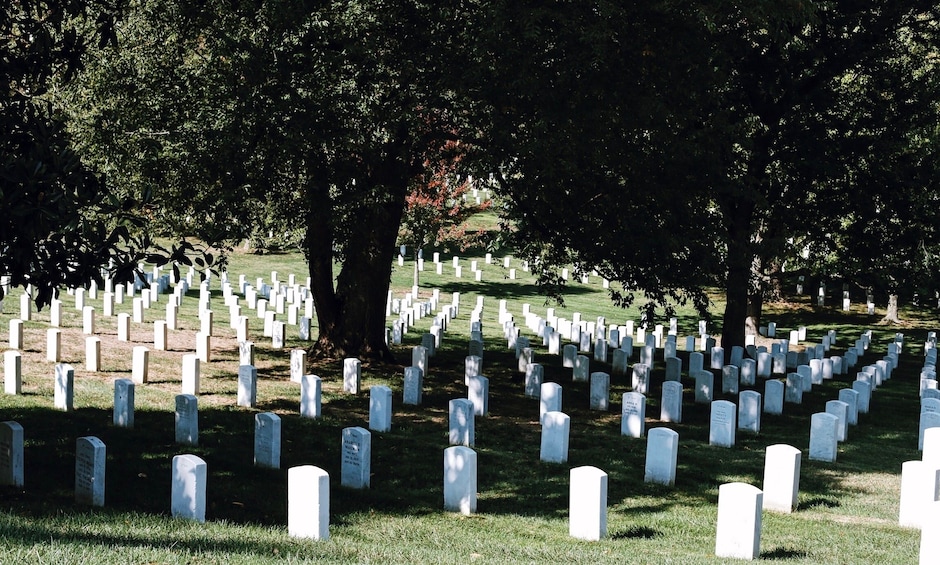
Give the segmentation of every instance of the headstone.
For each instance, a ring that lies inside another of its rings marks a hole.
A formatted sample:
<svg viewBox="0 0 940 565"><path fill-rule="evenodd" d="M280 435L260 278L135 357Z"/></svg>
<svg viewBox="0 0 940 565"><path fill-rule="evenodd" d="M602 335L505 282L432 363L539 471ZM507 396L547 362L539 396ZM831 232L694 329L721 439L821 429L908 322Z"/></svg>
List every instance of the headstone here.
<svg viewBox="0 0 940 565"><path fill-rule="evenodd" d="M704 368L704 357L702 353L693 351L689 355L689 375L692 376L693 372L702 371Z"/></svg>
<svg viewBox="0 0 940 565"><path fill-rule="evenodd" d="M764 510L785 513L790 513L797 508L798 500L801 459L801 451L794 447L783 444L776 444L767 447L766 452L763 480L764 504Z"/></svg>
<svg viewBox="0 0 940 565"><path fill-rule="evenodd" d="M329 474L323 469L310 465L291 467L287 472L288 492L287 510L288 520L288 534L292 537L320 540L329 540L329 519L330 505Z"/></svg>
<svg viewBox="0 0 940 565"><path fill-rule="evenodd" d="M94 506L104 506L105 490L106 445L98 438L93 436L77 437L76 444L75 467L75 499L77 504L86 504Z"/></svg>
<svg viewBox="0 0 940 565"><path fill-rule="evenodd" d="M573 370L573 381L578 382L589 382L589 359L587 356L579 355L576 358Z"/></svg>
<svg viewBox="0 0 940 565"><path fill-rule="evenodd" d="M646 398L643 394L636 392L623 393L622 399L621 426L621 435L637 438L643 437L645 433Z"/></svg>
<svg viewBox="0 0 940 565"><path fill-rule="evenodd" d="M650 387L650 378L651 366L643 363L636 363L633 365L632 378L632 387L633 391L643 394L648 394Z"/></svg>
<svg viewBox="0 0 940 565"><path fill-rule="evenodd" d="M919 565L932 565L936 560L936 556L940 554L940 536L936 536L936 531L932 528L922 528L921 532L919 554ZM925 505L923 519L925 523L934 524L940 523L940 502L933 502Z"/></svg>
<svg viewBox="0 0 940 565"><path fill-rule="evenodd" d="M683 388L681 383L677 381L667 381L663 383L662 392L660 420L666 422L681 423L682 417L682 406Z"/></svg>
<svg viewBox="0 0 940 565"><path fill-rule="evenodd" d="M198 422L198 404L197 397L193 395L181 394L175 397L175 440L178 444L194 446L198 445L198 435L199 431Z"/></svg>
<svg viewBox="0 0 940 565"><path fill-rule="evenodd" d="M940 468L921 460L907 461L902 464L901 484L899 514L899 525L903 527L922 528L935 525L923 522L928 505L937 501L940 494Z"/></svg>
<svg viewBox="0 0 940 565"><path fill-rule="evenodd" d="M196 342L196 356L201 362L209 363L211 359L211 336L198 331L195 336Z"/></svg>
<svg viewBox="0 0 940 565"><path fill-rule="evenodd" d="M252 365L239 365L237 381L237 405L243 407L251 408L255 406L257 401L257 378L258 380L257 369Z"/></svg>
<svg viewBox="0 0 940 565"><path fill-rule="evenodd" d="M724 349L721 347L715 346L710 349L710 368L712 369L719 370L723 368L724 364Z"/></svg>
<svg viewBox="0 0 940 565"><path fill-rule="evenodd" d="M54 405L56 409L69 412L73 410L74 406L73 402L74 396L74 370L72 366L68 364L55 364Z"/></svg>
<svg viewBox="0 0 940 565"><path fill-rule="evenodd" d="M292 349L290 353L290 381L299 383L303 375L307 374L306 369L307 353L305 349Z"/></svg>
<svg viewBox="0 0 940 565"><path fill-rule="evenodd" d="M785 387L784 383L778 380L773 379L765 381L764 402L764 412L769 414L780 415L783 411L785 392Z"/></svg>
<svg viewBox="0 0 940 565"><path fill-rule="evenodd" d="M858 400L858 413L868 413L870 408L871 388L871 384L857 380L852 383L852 389L859 393Z"/></svg>
<svg viewBox="0 0 940 565"><path fill-rule="evenodd" d="M423 384L423 371L416 367L406 367L404 370L403 395L403 404L408 405L420 405L422 400Z"/></svg>
<svg viewBox="0 0 940 565"><path fill-rule="evenodd" d="M482 374L482 358L474 355L470 355L465 358L464 379L464 384L469 386L470 378Z"/></svg>
<svg viewBox="0 0 940 565"><path fill-rule="evenodd" d="M207 480L207 467L205 461L195 455L188 454L174 456L172 462L171 512L172 516L199 522L205 522Z"/></svg>
<svg viewBox="0 0 940 565"><path fill-rule="evenodd" d="M469 399L454 399L449 401L449 441L450 445L462 445L470 447L474 446L475 424L474 405Z"/></svg>
<svg viewBox="0 0 940 565"><path fill-rule="evenodd" d="M538 398L540 393L544 378L544 367L540 364L532 363L527 366L524 384L524 396L532 398Z"/></svg>
<svg viewBox="0 0 940 565"><path fill-rule="evenodd" d="M19 351L13 350L8 350L4 352L4 386L6 394L10 394L17 395L22 393L22 355Z"/></svg>
<svg viewBox="0 0 940 565"><path fill-rule="evenodd" d="M753 386L756 384L757 368L757 362L753 359L745 358L740 361L739 381L741 386Z"/></svg>
<svg viewBox="0 0 940 565"><path fill-rule="evenodd" d="M802 377L799 373L787 373L786 385L784 401L788 403L801 404L802 402L803 390Z"/></svg>
<svg viewBox="0 0 940 565"><path fill-rule="evenodd" d="M738 401L738 414L737 423L738 429L755 433L760 433L761 397L761 393L751 390L745 390L740 393Z"/></svg>
<svg viewBox="0 0 940 565"><path fill-rule="evenodd" d="M274 413L264 412L255 415L254 454L254 466L273 469L280 469L281 441L281 418Z"/></svg>
<svg viewBox="0 0 940 565"><path fill-rule="evenodd" d="M609 373L600 372L595 372L590 375L590 410L608 411L609 407L610 377Z"/></svg>
<svg viewBox="0 0 940 565"><path fill-rule="evenodd" d="M47 343L46 358L48 361L57 363L61 361L62 337L62 330L53 328L47 329Z"/></svg>
<svg viewBox="0 0 940 565"><path fill-rule="evenodd" d="M919 432L918 449L921 450L923 449L925 430L934 427L940 427L940 412L932 411L925 411L921 410L919 422ZM926 399L930 401L935 399Z"/></svg>
<svg viewBox="0 0 940 565"><path fill-rule="evenodd" d="M848 408L847 413L847 425L857 425L858 421L858 404L859 392L853 389L840 389L838 396L838 400L845 402Z"/></svg>
<svg viewBox="0 0 940 565"><path fill-rule="evenodd" d="M317 375L304 375L301 380L301 390L300 411L301 417L314 419L321 417L321 405L322 383L321 379Z"/></svg>
<svg viewBox="0 0 940 565"><path fill-rule="evenodd" d="M607 535L607 499L608 475L600 469L589 465L570 469L569 506L569 535L575 538L593 541L599 540Z"/></svg>
<svg viewBox="0 0 940 565"><path fill-rule="evenodd" d="M568 344L563 347L562 351L563 363L563 367L568 368L573 368L576 359L578 355L577 348L574 344ZM616 350L614 354L615 358L616 363Z"/></svg>
<svg viewBox="0 0 940 565"><path fill-rule="evenodd" d="M840 419L837 425L837 439L841 442L847 440L848 414L848 404L838 400L831 400L826 402L826 412L836 416Z"/></svg>
<svg viewBox="0 0 940 565"><path fill-rule="evenodd" d="M371 464L371 432L361 427L347 427L342 430L342 443L341 486L356 489L366 489L370 487Z"/></svg>
<svg viewBox="0 0 940 565"><path fill-rule="evenodd" d="M711 371L699 370L689 375L695 380L695 402L706 404L712 402L714 393L714 376Z"/></svg>
<svg viewBox="0 0 940 565"><path fill-rule="evenodd" d="M709 435L709 444L721 447L733 447L735 444L736 420L736 406L731 402L723 400L719 400L711 402L711 409Z"/></svg>
<svg viewBox="0 0 940 565"><path fill-rule="evenodd" d="M182 379L181 394L200 395L200 370L201 362L199 357L194 354L186 354L182 356Z"/></svg>
<svg viewBox="0 0 940 565"><path fill-rule="evenodd" d="M370 388L369 413L369 430L379 432L387 432L391 430L392 410L392 391L389 387L382 385L375 385Z"/></svg>
<svg viewBox="0 0 940 565"><path fill-rule="evenodd" d="M453 446L444 450L443 474L444 506L446 510L468 515L476 512L477 502L477 454L468 446Z"/></svg>
<svg viewBox="0 0 940 565"><path fill-rule="evenodd" d="M755 486L744 483L737 482L722 484L719 488L718 513L715 552L715 556L751 560L758 559L760 552L761 518L763 499L763 492Z"/></svg>
<svg viewBox="0 0 940 565"><path fill-rule="evenodd" d="M18 422L12 421L0 422L0 486L24 487L24 429Z"/></svg>
<svg viewBox="0 0 940 565"><path fill-rule="evenodd" d="M541 433L540 460L552 463L563 463L567 461L570 429L570 417L562 412L552 411L544 414L541 421L542 428Z"/></svg>
<svg viewBox="0 0 940 565"><path fill-rule="evenodd" d="M128 379L116 379L114 382L113 425L117 427L130 428L134 427L135 386L132 380Z"/></svg>
<svg viewBox="0 0 940 565"><path fill-rule="evenodd" d="M356 358L345 358L343 368L343 391L348 393L359 394L361 385L361 361Z"/></svg>
<svg viewBox="0 0 940 565"><path fill-rule="evenodd" d="M562 409L562 387L556 383L543 383L540 389L540 410L539 417L541 422L545 413L553 411L560 412Z"/></svg>
<svg viewBox="0 0 940 565"><path fill-rule="evenodd" d="M675 485L678 447L678 433L673 430L662 427L650 429L648 436L644 480L646 482L671 486Z"/></svg>
<svg viewBox="0 0 940 565"><path fill-rule="evenodd" d="M254 365L254 343L250 341L238 341L239 355L239 365Z"/></svg>
<svg viewBox="0 0 940 565"><path fill-rule="evenodd" d="M837 431L839 418L832 414L822 412L813 414L811 418L810 443L809 450L809 459L827 462L835 462L837 457L838 447L838 440Z"/></svg>
<svg viewBox="0 0 940 565"><path fill-rule="evenodd" d="M737 366L731 365L726 365L721 368L722 372L722 393L735 395L738 394L739 388L739 370Z"/></svg>
<svg viewBox="0 0 940 565"><path fill-rule="evenodd" d="M666 366L665 371L665 380L678 382L681 380L682 364L682 359L677 357L666 357L665 362Z"/></svg>

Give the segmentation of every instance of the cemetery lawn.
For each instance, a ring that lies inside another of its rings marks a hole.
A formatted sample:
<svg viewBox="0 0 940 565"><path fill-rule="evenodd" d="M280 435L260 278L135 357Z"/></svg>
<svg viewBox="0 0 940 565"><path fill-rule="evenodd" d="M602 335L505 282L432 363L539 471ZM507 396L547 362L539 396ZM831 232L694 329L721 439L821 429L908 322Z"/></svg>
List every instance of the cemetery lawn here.
<svg viewBox="0 0 940 565"><path fill-rule="evenodd" d="M496 317L501 298L524 331L522 303L544 317L546 307L528 273L514 260L520 278L509 280L501 256L486 265L482 256L460 260L466 274L473 258L484 271L484 280L455 279L448 254L442 276L430 264L421 275L421 300L437 287L448 304L453 292L461 292L459 317L449 327L426 375L421 406L402 405L402 370L433 318L423 318L393 349L402 366L363 363L362 394L343 394L341 360L310 363L307 371L323 378L323 417L312 421L298 416L299 385L289 381L289 349L306 345L289 325L287 348L275 351L261 334L261 321L252 315L250 325L259 376L257 408L236 407L237 346L217 278L212 285L215 320L211 363L202 363L198 447L177 446L174 441L174 396L180 392L182 354L194 352L198 320L198 284L182 303L178 330L170 332L169 351L150 351L150 382L136 387L135 428L112 426L113 380L130 377L132 346L153 346L152 321L163 318L166 295L146 313L145 324L132 324L131 342L117 341L116 318L101 315L101 295L86 302L97 307L97 334L102 340L102 371L85 372L82 320L72 297L63 293L63 360L75 366L75 410L69 413L53 410L53 363L45 360L47 309L24 324L23 395L0 395L0 420L16 420L25 430L25 488L0 487L0 563L665 563L734 563L714 557L718 486L738 480L761 487L765 447L783 442L803 450L798 510L789 516L764 512L760 558L787 563L911 563L917 561L920 532L897 526L901 463L918 458L919 375L926 331L934 329L935 312L904 310L905 328L877 326L880 316L810 306L809 297L792 297L788 305L769 305L764 321L777 321L778 332L807 326L807 343L815 345L830 328L838 331L837 355L867 329L873 330L872 346L861 365L883 358L896 330L905 333L905 348L893 378L873 393L870 414L861 414L833 464L808 460L810 417L856 378L853 372L812 388L800 405L787 404L781 416L762 414L760 434L739 433L733 449L708 446L708 406L692 404L692 382L684 375L683 423L659 422L659 391L665 374L660 348L647 401L647 430L665 424L679 433L678 470L674 488L643 483L646 440L620 436L621 395L629 390L629 378L611 377L610 411L588 410L589 384L572 382L571 371L536 342L536 360L545 366L545 380L564 387L563 411L571 417L569 460L563 465L539 461L538 400L524 397L522 380ZM448 400L467 397L462 377L470 329L469 315L479 296L484 296L484 374L490 381L490 415L476 418L475 449L478 455L478 512L468 516L443 511L443 451L448 445ZM286 535L286 468L311 464L330 472L330 540L297 540ZM393 389L392 431L372 434L371 489L359 491L339 487L342 428L368 425L369 387L381 384ZM608 536L597 543L577 540L568 535L569 470L586 464L608 472ZM201 524L170 518L170 463L174 454L194 453L208 462L207 523ZM92 509L73 502L75 439L90 434L107 444L106 507ZM571 284L560 317L579 311L587 321L603 314L611 324L640 319L637 311L614 308L597 278ZM235 253L229 266L230 279L296 275L302 284L307 272L300 254L258 255ZM258 469L252 465L254 415L273 411L282 418L281 470ZM688 369L683 337L697 332L697 314L679 308L679 355ZM393 273L392 288L399 299L411 288L412 264L407 261ZM9 299L0 318L0 342L5 346L18 301ZM591 371L611 372L610 364L591 360ZM131 312L128 299L115 312ZM716 302L713 311L717 321L723 305Z"/></svg>

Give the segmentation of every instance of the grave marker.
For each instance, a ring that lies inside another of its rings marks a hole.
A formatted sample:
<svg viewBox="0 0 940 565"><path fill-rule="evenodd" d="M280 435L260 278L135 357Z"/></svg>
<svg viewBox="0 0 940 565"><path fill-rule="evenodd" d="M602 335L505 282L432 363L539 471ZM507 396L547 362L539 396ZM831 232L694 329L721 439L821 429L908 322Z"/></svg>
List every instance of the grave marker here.
<svg viewBox="0 0 940 565"><path fill-rule="evenodd" d="M330 509L329 482L329 475L325 470L311 465L288 468L288 499L287 503L288 523L288 535L292 537L320 540L329 540L329 513Z"/></svg>
<svg viewBox="0 0 940 565"><path fill-rule="evenodd" d="M205 461L195 455L188 454L174 456L172 461L171 516L205 523L207 477L207 467Z"/></svg>
<svg viewBox="0 0 940 565"><path fill-rule="evenodd" d="M105 478L106 448L104 443L96 437L91 436L77 438L76 443L75 468L75 499L77 504L86 504L94 506L104 506L105 490Z"/></svg>
<svg viewBox="0 0 940 565"><path fill-rule="evenodd" d="M274 413L266 412L255 415L254 452L254 466L273 469L280 469L281 439L281 418Z"/></svg>
<svg viewBox="0 0 940 565"><path fill-rule="evenodd" d="M342 430L342 444L341 485L345 487L356 489L366 489L370 487L371 465L371 432L361 427L348 427Z"/></svg>
<svg viewBox="0 0 940 565"><path fill-rule="evenodd" d="M608 475L600 469L590 466L582 466L570 470L569 505L569 535L575 538L593 541L599 540L607 535L607 499Z"/></svg>
<svg viewBox="0 0 940 565"><path fill-rule="evenodd" d="M709 435L709 444L721 447L733 447L735 444L736 420L736 406L731 402L723 400L718 400L711 403Z"/></svg>
<svg viewBox="0 0 940 565"><path fill-rule="evenodd" d="M563 463L567 461L570 429L570 417L562 412L551 411L545 413L541 420L542 429L541 431L540 460L552 463Z"/></svg>
<svg viewBox="0 0 940 565"><path fill-rule="evenodd" d="M801 451L794 447L783 444L777 444L766 447L763 483L764 500L763 505L765 510L785 513L790 513L797 508L798 499L801 459Z"/></svg>
<svg viewBox="0 0 940 565"><path fill-rule="evenodd" d="M0 422L0 486L24 487L24 437L23 428L18 422L12 421Z"/></svg>
<svg viewBox="0 0 940 565"><path fill-rule="evenodd" d="M115 379L114 384L113 419L113 425L117 427L130 428L134 428L135 386L132 380L128 379Z"/></svg>
<svg viewBox="0 0 940 565"><path fill-rule="evenodd" d="M621 435L629 436L635 438L640 438L644 436L645 431L646 398L643 394L636 392L628 392L622 394L621 429Z"/></svg>
<svg viewBox="0 0 940 565"><path fill-rule="evenodd" d="M761 517L763 494L757 487L744 483L726 483L719 486L718 513L715 552L715 556L753 560L759 558L760 550Z"/></svg>
<svg viewBox="0 0 940 565"><path fill-rule="evenodd" d="M647 482L671 486L675 485L678 444L678 433L673 430L662 427L658 427L650 430L648 434L644 481Z"/></svg>
<svg viewBox="0 0 940 565"><path fill-rule="evenodd" d="M178 444L194 446L198 445L198 406L197 397L186 394L180 394L175 397L175 440Z"/></svg>
<svg viewBox="0 0 940 565"><path fill-rule="evenodd" d="M443 479L444 501L445 510L459 512L465 515L469 515L476 512L477 502L477 453L469 447L463 446L453 446L444 450L444 475Z"/></svg>

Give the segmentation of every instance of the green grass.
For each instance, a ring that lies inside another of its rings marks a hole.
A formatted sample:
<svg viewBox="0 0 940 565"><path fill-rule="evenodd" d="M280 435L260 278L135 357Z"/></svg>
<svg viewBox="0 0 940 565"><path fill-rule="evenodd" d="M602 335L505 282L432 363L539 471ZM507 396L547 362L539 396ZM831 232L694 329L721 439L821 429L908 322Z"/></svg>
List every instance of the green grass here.
<svg viewBox="0 0 940 565"><path fill-rule="evenodd" d="M134 430L111 426L112 380L129 377L131 347L152 344L151 324L134 325L131 344L116 341L115 319L98 316L98 331L103 340L103 372L86 373L80 315L64 295L64 358L76 367L75 412L52 410L52 364L44 359L47 311L26 324L23 396L0 396L0 420L20 421L26 433L26 489L0 488L0 562L197 563L322 562L351 563L545 563L723 563L713 555L718 485L732 480L761 485L765 446L784 442L804 450L799 510L790 516L764 513L761 558L790 563L910 563L916 561L920 533L897 527L901 462L919 457L917 445L919 346L932 323L929 313L905 311L907 348L894 378L874 393L871 414L861 415L833 465L806 460L810 416L850 383L849 376L815 387L800 406L786 405L784 416L763 415L760 435L738 434L734 449L707 446L708 407L693 404L687 379L682 424L669 424L680 436L677 482L673 489L642 482L646 441L620 437L620 397L630 383L612 378L610 412L588 411L588 388L541 347L536 354L547 378L564 386L564 410L572 417L569 462L561 465L539 462L538 401L523 397L521 381L496 319L499 299L505 299L519 326L523 302L543 316L546 307L529 274L518 270L518 280L507 280L501 255L485 266L483 282L453 278L449 253L441 276L430 265L421 275L422 298L433 288L461 293L461 311L430 364L421 407L401 406L402 366L365 363L361 396L342 394L340 362L326 362L309 367L324 380L323 417L315 421L298 417L299 386L289 382L289 348L303 346L292 327L288 347L276 352L260 334L260 320L250 320L260 378L256 410L235 406L237 351L226 311L217 310L212 362L202 365L199 448L175 446L173 434L173 397L180 391L181 355L193 351L198 324L196 292L191 292L180 314L181 329L171 333L170 352L151 351L151 383L138 387ZM486 296L483 320L486 343L484 374L491 379L490 416L476 419L476 449L479 459L479 513L468 517L442 511L442 450L447 447L447 402L464 395L463 366L469 335L469 315L478 295ZM331 474L331 540L323 542L298 541L286 535L286 468L304 464L319 465ZM376 383L391 386L394 396L393 431L373 434L371 489L359 492L338 487L341 429L368 423L368 388ZM817 308L795 296L789 305L771 305L766 319L777 321L780 331L804 324L813 343L830 327L839 331L839 350L867 328L875 330L874 347L864 362L880 359L896 329L873 325L879 317ZM596 543L568 537L568 470L590 464L609 473L608 537ZM170 464L173 455L188 452L206 459L209 471L207 524L193 524L169 518ZM108 446L106 508L77 507L72 493L75 437L95 434ZM580 311L588 321L604 314L612 324L639 319L638 312L613 308L596 278L587 284L573 283L558 316ZM274 411L282 417L282 470L255 469L252 464L253 417L260 411ZM235 253L229 266L233 281L243 272L251 283L276 269L282 279L295 272L302 283L307 270L299 254L257 255ZM659 425L659 389L665 373L661 359L656 363L647 410L647 428ZM405 363L431 322L425 317L394 352ZM393 273L392 288L399 298L411 286L411 262ZM696 331L697 315L680 308L680 336ZM5 343L13 304L0 317L0 343ZM161 317L166 299L146 314L148 323ZM221 290L214 284L214 304L221 305ZM609 364L592 362L592 370L610 370ZM469 256L460 262L469 272ZM117 310L130 311L129 300Z"/></svg>

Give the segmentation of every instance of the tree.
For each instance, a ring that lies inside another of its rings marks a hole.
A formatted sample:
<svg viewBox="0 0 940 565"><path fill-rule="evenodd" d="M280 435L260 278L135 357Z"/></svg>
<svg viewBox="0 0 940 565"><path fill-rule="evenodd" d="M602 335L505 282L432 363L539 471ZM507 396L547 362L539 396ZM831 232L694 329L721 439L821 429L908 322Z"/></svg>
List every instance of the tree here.
<svg viewBox="0 0 940 565"><path fill-rule="evenodd" d="M920 109L935 108L936 90L925 86L927 74L913 72L909 62L938 51L936 7L927 1L909 0L886 5L845 1L731 5L700 2L678 6L668 3L626 7L604 2L585 12L558 3L524 14L504 5L494 29L497 57L491 102L497 131L502 130L508 210L550 283L556 264L574 261L589 269L600 263L604 275L651 294L654 301L692 295L713 276L725 291L726 305L721 328L723 346L743 345L747 326L757 330L763 299L788 258L787 240L836 230L828 203L838 200L863 167L854 162L871 159L885 144L871 142L886 131L907 141L933 115ZM902 118L915 107L917 121ZM885 160L884 171L897 171ZM868 189L885 193L885 185Z"/></svg>
<svg viewBox="0 0 940 565"><path fill-rule="evenodd" d="M412 246L414 260L413 285L418 287L419 281L418 259L421 250L432 244L456 244L462 251L477 240L480 233L468 233L466 223L469 217L488 208L491 202L485 201L478 205L468 202L467 198L474 186L473 177L469 175L462 176L458 174L458 168L465 150L459 142L451 141L445 144L442 154L436 155L433 163L430 158L425 160L424 171L413 181L411 190L406 197L404 213L399 231L399 243Z"/></svg>
<svg viewBox="0 0 940 565"><path fill-rule="evenodd" d="M122 44L101 54L69 101L79 131L97 167L114 172L127 192L153 194L155 215L170 232L194 235L211 244L230 244L250 234L252 225L260 221L302 224L320 333L314 352L320 355L389 357L385 339L385 303L396 239L410 185L425 170L425 156L463 130L465 98L451 86L463 66L464 12L468 7L409 0L350 2L209 1L200 3L143 1L135 5L118 31Z"/></svg>
<svg viewBox="0 0 940 565"><path fill-rule="evenodd" d="M0 40L4 54L0 63L0 197L0 271L12 286L32 287L36 304L41 308L55 296L61 286L73 287L102 280L102 273L109 269L116 282L130 280L137 262L143 259L151 241L134 230L146 221L139 213L139 202L112 195L104 179L83 163L53 103L50 89L56 84L69 83L82 68L82 55L95 43L110 44L115 40L114 25L119 13L107 2L25 0L4 4L0 9ZM5 291L0 285L0 300Z"/></svg>
<svg viewBox="0 0 940 565"><path fill-rule="evenodd" d="M714 79L701 55L706 52L694 10L666 3L632 4L599 1L589 10L578 4L550 3L536 7L510 2L494 2L481 28L487 55L478 58L487 63L478 76L470 75L492 112L486 143L498 161L493 167L501 172L497 189L505 204L503 233L518 254L529 259L546 294L561 299L564 282L558 274L559 265L573 264L577 274L594 270L621 285L611 287L614 300L625 306L645 295L648 322L655 308L691 299L705 315L705 286L715 280L720 265L715 240L718 219L710 202L708 179L715 174L710 144L699 122L712 111L707 93Z"/></svg>

